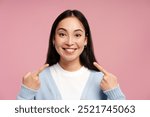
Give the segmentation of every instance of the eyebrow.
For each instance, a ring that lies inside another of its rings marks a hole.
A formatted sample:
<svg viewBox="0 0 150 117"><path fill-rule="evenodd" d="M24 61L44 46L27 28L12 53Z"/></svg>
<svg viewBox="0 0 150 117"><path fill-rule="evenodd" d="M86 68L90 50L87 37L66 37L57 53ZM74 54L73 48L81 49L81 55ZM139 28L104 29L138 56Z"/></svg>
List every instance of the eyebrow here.
<svg viewBox="0 0 150 117"><path fill-rule="evenodd" d="M56 31L62 30L67 31L67 30L63 28L60 28Z"/></svg>
<svg viewBox="0 0 150 117"><path fill-rule="evenodd" d="M63 30L67 32L68 31L64 28L59 28L58 31L61 30ZM76 29L75 31L74 29L74 32L79 31L83 32L84 31L80 29Z"/></svg>

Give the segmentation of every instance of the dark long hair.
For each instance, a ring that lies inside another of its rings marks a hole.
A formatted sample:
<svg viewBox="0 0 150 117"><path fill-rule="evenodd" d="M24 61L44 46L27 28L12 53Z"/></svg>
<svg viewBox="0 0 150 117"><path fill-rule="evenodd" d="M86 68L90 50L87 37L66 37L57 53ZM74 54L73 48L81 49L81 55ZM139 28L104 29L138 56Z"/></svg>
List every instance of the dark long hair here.
<svg viewBox="0 0 150 117"><path fill-rule="evenodd" d="M82 24L84 26L86 37L87 35L87 45L84 49L80 56L80 63L89 69L98 71L98 70L93 64L94 60L96 63L96 59L94 53L92 38L90 29L87 19L85 17L80 11L76 10L66 10L57 17L52 26L51 33L50 31L49 44L47 56L46 63L50 65L48 66L51 66L55 64L60 61L60 56L57 52L53 44L53 41L55 36L55 32L57 27L59 23L59 22L68 17L72 17L73 16L77 18Z"/></svg>

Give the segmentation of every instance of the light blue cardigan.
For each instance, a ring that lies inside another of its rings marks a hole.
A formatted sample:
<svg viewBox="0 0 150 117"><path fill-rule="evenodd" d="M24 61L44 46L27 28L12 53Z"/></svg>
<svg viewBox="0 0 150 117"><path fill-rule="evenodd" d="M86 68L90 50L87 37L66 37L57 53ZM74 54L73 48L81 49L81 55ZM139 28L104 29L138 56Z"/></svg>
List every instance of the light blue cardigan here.
<svg viewBox="0 0 150 117"><path fill-rule="evenodd" d="M31 89L26 87L26 86L22 84L21 89L17 97L18 100L24 99L25 100L62 100L62 99L61 95L56 85L55 81L54 81L50 72L49 67L48 67L39 75L41 84L40 89L36 90ZM103 77L103 73L101 72L93 71L92 70L86 85L82 93L81 100L107 100L105 99L114 100L120 100L125 99L125 97L121 90L119 86L115 87L115 88L108 91L103 92L100 88L100 83Z"/></svg>

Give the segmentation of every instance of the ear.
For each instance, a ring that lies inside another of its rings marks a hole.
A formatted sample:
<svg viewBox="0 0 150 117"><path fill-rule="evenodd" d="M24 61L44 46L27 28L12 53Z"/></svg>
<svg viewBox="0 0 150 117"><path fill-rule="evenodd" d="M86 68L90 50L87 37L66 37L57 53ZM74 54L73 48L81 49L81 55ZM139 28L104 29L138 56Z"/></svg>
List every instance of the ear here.
<svg viewBox="0 0 150 117"><path fill-rule="evenodd" d="M88 41L88 37L85 37L84 46L86 46Z"/></svg>
<svg viewBox="0 0 150 117"><path fill-rule="evenodd" d="M53 42L53 47L55 44L55 39L53 39L52 44Z"/></svg>

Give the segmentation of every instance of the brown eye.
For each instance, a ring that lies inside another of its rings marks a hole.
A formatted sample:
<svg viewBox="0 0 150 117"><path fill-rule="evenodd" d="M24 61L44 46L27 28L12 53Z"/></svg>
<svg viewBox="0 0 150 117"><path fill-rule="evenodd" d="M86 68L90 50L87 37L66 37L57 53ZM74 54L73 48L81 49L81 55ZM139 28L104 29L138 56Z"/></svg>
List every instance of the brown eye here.
<svg viewBox="0 0 150 117"><path fill-rule="evenodd" d="M64 33L59 33L60 38L61 37L65 37L67 35Z"/></svg>
<svg viewBox="0 0 150 117"><path fill-rule="evenodd" d="M80 36L81 38L81 34L75 34L75 37L79 38Z"/></svg>

